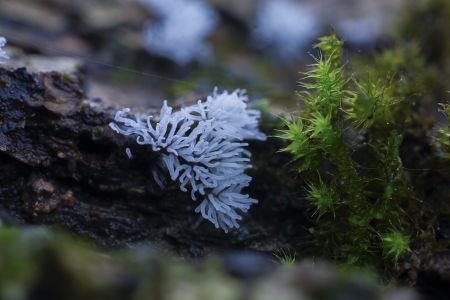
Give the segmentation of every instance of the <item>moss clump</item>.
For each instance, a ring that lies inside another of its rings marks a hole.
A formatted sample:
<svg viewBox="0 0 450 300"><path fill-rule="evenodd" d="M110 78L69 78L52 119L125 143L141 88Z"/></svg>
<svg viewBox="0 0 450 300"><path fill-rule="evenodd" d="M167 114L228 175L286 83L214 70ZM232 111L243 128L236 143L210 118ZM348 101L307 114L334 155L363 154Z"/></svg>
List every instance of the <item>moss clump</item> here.
<svg viewBox="0 0 450 300"><path fill-rule="evenodd" d="M322 52L300 83L304 91L299 93L304 107L285 122L286 128L280 131L279 137L289 143L283 150L293 156L297 171L303 175L309 183L306 190L306 197L310 202L316 218L316 225L313 230L315 238L326 256L351 265L384 267L409 251L410 236L415 236L414 223L405 208L416 207L419 202L414 195L401 161L399 150L403 139L403 133L411 121L411 112L413 104L409 97L415 93L416 85L425 80L426 72L422 72L423 76L417 76L415 72L405 72L404 51L387 51L377 56L369 74L363 69L353 69L342 63L342 42L332 35L320 39L317 46ZM415 51L410 49L408 55L414 57L415 69L421 69L424 65Z"/></svg>
<svg viewBox="0 0 450 300"><path fill-rule="evenodd" d="M328 212L332 212L336 201L333 191L328 185L324 183L320 179L320 181L317 185L313 184L309 184L307 192L307 197L308 199L316 209L316 213L320 216Z"/></svg>
<svg viewBox="0 0 450 300"><path fill-rule="evenodd" d="M450 78L450 1L446 0L417 0L408 2L409 7L405 9L403 18L397 31L397 35L399 40L410 42L417 44L420 48L429 70L433 69L439 72L439 76L435 79L435 88L434 92L438 98L446 97L448 89L448 78Z"/></svg>
<svg viewBox="0 0 450 300"><path fill-rule="evenodd" d="M274 253L274 255L275 257L280 264L284 267L291 267L295 265L296 263L296 253L288 250L281 250Z"/></svg>
<svg viewBox="0 0 450 300"><path fill-rule="evenodd" d="M393 258L394 260L398 260L399 256L404 253L410 251L409 244L410 246L410 240L409 236L408 236L403 233L399 231L393 231L386 234L381 237L383 243L383 247L385 254L389 257Z"/></svg>
<svg viewBox="0 0 450 300"><path fill-rule="evenodd" d="M408 10L407 8L400 24L398 33L402 40L418 41L423 48L423 52L427 60L438 64L444 61L449 62L448 55L450 48L450 2L446 0L418 0L409 2ZM445 68L450 71L450 65L439 66Z"/></svg>
<svg viewBox="0 0 450 300"><path fill-rule="evenodd" d="M450 126L446 127L448 128L443 128L439 130L439 142L442 152L443 158L449 160L450 160ZM449 120L450 122L450 104L441 104L442 111L445 115L448 121Z"/></svg>

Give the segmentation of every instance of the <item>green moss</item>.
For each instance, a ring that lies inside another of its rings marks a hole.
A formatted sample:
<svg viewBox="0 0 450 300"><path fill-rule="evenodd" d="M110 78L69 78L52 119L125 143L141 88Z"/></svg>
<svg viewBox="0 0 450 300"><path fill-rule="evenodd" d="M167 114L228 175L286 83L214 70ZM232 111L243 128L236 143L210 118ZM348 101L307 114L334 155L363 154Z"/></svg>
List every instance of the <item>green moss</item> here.
<svg viewBox="0 0 450 300"><path fill-rule="evenodd" d="M422 54L424 63L426 61L428 73L434 71L438 75L432 78L434 86L433 93L438 97L433 100L446 97L448 89L448 79L450 76L450 1L446 0L418 0L409 2L407 9L404 10L404 15L397 31L397 36L398 40L404 41L415 44ZM412 68L416 67L417 62L409 61L405 56L405 65L410 64Z"/></svg>
<svg viewBox="0 0 450 300"><path fill-rule="evenodd" d="M281 250L275 253L274 254L280 264L284 267L291 267L295 265L296 263L296 253L288 250Z"/></svg>
<svg viewBox="0 0 450 300"><path fill-rule="evenodd" d="M403 170L399 151L403 138L401 134L411 121L411 111L413 104L408 98L415 92L415 85L425 79L414 72L405 72L404 51L387 51L372 59L374 67L370 76L361 68L342 64L343 43L333 35L320 39L318 45L322 53L299 84L305 90L299 94L303 103L302 110L295 113L291 120L285 120L286 126L278 136L289 144L282 150L291 154L299 172L309 181L306 198L310 201L312 212L318 216L313 232L318 244L324 255L347 264L361 266L375 266L381 269L409 251L409 236L414 233L414 224L402 208L418 202L412 195L408 177ZM410 55L417 55L417 70L423 66L416 51L410 50Z"/></svg>
<svg viewBox="0 0 450 300"><path fill-rule="evenodd" d="M318 185L309 184L307 194L308 199L316 209L316 213L318 213L319 217L324 214L333 211L333 207L336 203L336 200L334 198L334 192L327 185L320 181Z"/></svg>
<svg viewBox="0 0 450 300"><path fill-rule="evenodd" d="M419 42L428 61L437 63L445 61L448 61L448 52L450 48L450 2L447 0L418 0L409 2L409 8L405 10L405 14L400 26L398 33L402 40L409 40ZM440 68L444 68L450 70L448 65L441 65ZM426 22L426 26L422 25Z"/></svg>
<svg viewBox="0 0 450 300"><path fill-rule="evenodd" d="M446 159L450 160L450 126L447 126L447 128L443 128L439 130L439 142L442 152L444 159ZM443 112L446 117L449 122L450 120L450 104L441 104L441 108L442 114Z"/></svg>
<svg viewBox="0 0 450 300"><path fill-rule="evenodd" d="M410 251L409 244L410 246L410 237L401 232L394 230L386 234L381 237L383 244L383 248L386 256L390 257L397 261L400 255L406 252Z"/></svg>

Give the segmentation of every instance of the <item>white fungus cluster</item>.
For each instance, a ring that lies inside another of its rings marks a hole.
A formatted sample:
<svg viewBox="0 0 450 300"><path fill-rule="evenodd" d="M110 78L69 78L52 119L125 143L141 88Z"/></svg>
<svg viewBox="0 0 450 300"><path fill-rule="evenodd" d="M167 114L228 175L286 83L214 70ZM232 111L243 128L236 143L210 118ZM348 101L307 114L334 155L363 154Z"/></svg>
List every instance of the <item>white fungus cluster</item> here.
<svg viewBox="0 0 450 300"><path fill-rule="evenodd" d="M242 189L250 184L251 178L244 173L250 166L251 153L244 148L248 145L244 140L254 139L259 140L265 140L266 136L258 130L259 111L248 109L246 103L248 99L244 91L237 90L232 93L224 92L219 94L216 89L212 95L205 100L176 112L164 102L158 121L154 123L151 116L146 118L128 115L129 109L120 110L116 113L114 121L109 126L119 134L135 136L138 144L145 145L151 145L153 151L161 153L161 162L168 170L171 180L179 182L180 188L183 192L189 192L193 201L201 200L195 211L214 224L216 228L222 228L226 233L230 229L239 227L238 222L242 218L240 213L245 212L257 201L242 193ZM160 174L153 174L157 183L161 184Z"/></svg>
<svg viewBox="0 0 450 300"><path fill-rule="evenodd" d="M375 40L381 36L383 28L382 27L382 21L375 16L363 16L359 18L344 19L336 24L337 30L342 36L346 43L351 43L357 45L365 45L373 43Z"/></svg>
<svg viewBox="0 0 450 300"><path fill-rule="evenodd" d="M256 16L256 21L253 32L253 38L261 48L270 49L278 56L283 59L289 59L301 56L300 51L304 50L318 34L320 25L319 19L311 8L294 0L264 0L258 9Z"/></svg>
<svg viewBox="0 0 450 300"><path fill-rule="evenodd" d="M3 49L7 42L5 38L0 36L0 64L4 64L5 63L9 60L9 56L7 54Z"/></svg>
<svg viewBox="0 0 450 300"><path fill-rule="evenodd" d="M218 22L218 16L214 9L201 0L138 0L143 4L148 7L150 11L157 14L160 18L159 22L148 24L144 30L144 39L146 48L153 53L170 59L181 65L183 65L195 60L200 61L207 60L212 54L211 47L204 41L215 28Z"/></svg>

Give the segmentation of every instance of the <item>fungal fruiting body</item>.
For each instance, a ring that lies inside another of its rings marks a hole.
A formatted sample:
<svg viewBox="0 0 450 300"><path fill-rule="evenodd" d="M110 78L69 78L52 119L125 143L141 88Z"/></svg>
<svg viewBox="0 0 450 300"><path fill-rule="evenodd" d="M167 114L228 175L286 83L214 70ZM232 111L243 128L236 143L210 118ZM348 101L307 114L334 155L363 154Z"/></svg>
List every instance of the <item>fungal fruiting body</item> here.
<svg viewBox="0 0 450 300"><path fill-rule="evenodd" d="M159 17L159 21L148 25L144 30L144 42L147 49L153 53L170 59L181 65L183 65L195 60L201 62L208 59L212 54L211 46L204 42L215 28L218 22L218 16L215 10L205 2L201 0L139 0L142 4L149 8L151 12L156 13Z"/></svg>
<svg viewBox="0 0 450 300"><path fill-rule="evenodd" d="M290 59L298 57L299 53L305 49L320 31L319 19L311 8L294 0L280 0L276 1L266 0L261 2L256 14L255 23L252 34L255 41L261 48L273 50L275 55L283 59Z"/></svg>
<svg viewBox="0 0 450 300"><path fill-rule="evenodd" d="M7 42L5 38L0 36L0 64L4 64L5 63L9 60L9 56L7 54L3 49Z"/></svg>
<svg viewBox="0 0 450 300"><path fill-rule="evenodd" d="M189 192L193 201L201 200L195 211L214 224L216 228L222 228L226 233L230 229L239 227L238 221L242 219L241 213L247 212L251 205L258 201L242 193L242 189L250 184L251 177L244 173L250 166L251 153L245 148L248 144L243 140L265 140L266 136L258 130L259 111L246 108L248 99L244 91L237 90L232 93L224 92L219 94L216 89L213 94L203 101L175 112L164 102L158 120L153 121L151 116L145 118L137 116L128 116L129 109L119 110L110 126L115 132L128 136L136 137L136 142L141 145L150 145L153 151L160 153L162 165L168 170L171 180L179 183L181 192ZM154 172L154 179L158 184L162 185L161 175Z"/></svg>

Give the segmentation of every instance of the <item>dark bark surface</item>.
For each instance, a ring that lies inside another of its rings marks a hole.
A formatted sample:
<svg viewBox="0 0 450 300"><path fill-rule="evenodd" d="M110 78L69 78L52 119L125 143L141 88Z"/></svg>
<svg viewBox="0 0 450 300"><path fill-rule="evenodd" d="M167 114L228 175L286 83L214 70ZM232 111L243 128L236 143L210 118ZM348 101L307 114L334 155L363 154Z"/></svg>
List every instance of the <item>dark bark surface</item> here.
<svg viewBox="0 0 450 300"><path fill-rule="evenodd" d="M186 257L196 257L212 252L235 248L269 251L285 248L298 249L303 243L304 220L302 207L294 207L285 200L296 198L291 181L281 175L281 169L287 163L282 156L274 156L278 147L273 141L251 144L255 165L250 172L254 179L248 192L261 201L251 209L238 231L226 234L216 229L193 211L196 205L188 195L179 191L177 186L169 184L164 190L159 189L152 177L151 170L156 166L158 158L149 148L135 144L134 140L117 134L108 127L116 110L108 107L99 99L86 99L81 76L54 72L33 74L24 69L9 70L0 68L0 164L2 168L0 175L0 218L7 222L22 224L45 224L66 228L73 232L90 238L100 245L109 247L130 246L140 243L149 244ZM134 155L131 161L125 154L125 147L130 147Z"/></svg>
<svg viewBox="0 0 450 300"><path fill-rule="evenodd" d="M31 73L24 68L12 70L0 68L0 219L4 222L18 225L43 224L66 229L75 234L87 237L102 247L132 247L143 245L173 253L188 259L235 249L263 251L271 253L285 249L296 251L300 258L309 244L305 237L309 222L306 216L308 211L299 194L301 178L288 178L289 159L276 152L281 146L273 139L251 144L254 167L248 172L254 177L248 192L259 201L244 218L240 229L227 234L215 228L193 211L196 205L187 194L179 191L177 185L169 182L164 190L159 189L150 172L157 164L158 158L149 147L137 145L133 139L116 134L108 125L117 111L99 99L88 99L84 92L82 77L77 73ZM414 246L412 255L395 267L400 277L411 283L417 282L419 288L427 294L442 294L448 282L448 252L435 253L433 243L421 238L422 242ZM422 133L418 142L411 133L405 140L403 147L404 165L411 170L422 170L411 175L411 179L419 190L426 190L431 207L439 207L432 199L448 200L448 173L441 167L435 173L426 158L418 159L417 155L431 151L428 146L412 152L406 150L417 148L425 138ZM443 223L447 218L438 219L437 233L446 241L448 227ZM436 185L425 189L420 184L428 176L437 177ZM131 148L134 157L130 160L125 153L125 147ZM144 113L157 114L156 110Z"/></svg>

